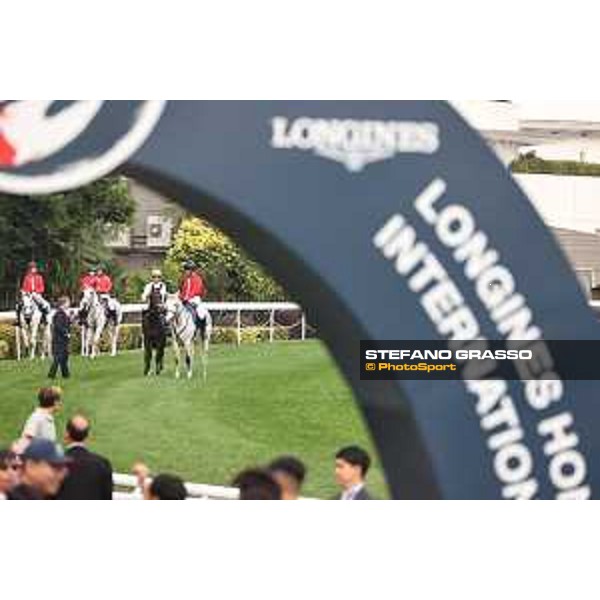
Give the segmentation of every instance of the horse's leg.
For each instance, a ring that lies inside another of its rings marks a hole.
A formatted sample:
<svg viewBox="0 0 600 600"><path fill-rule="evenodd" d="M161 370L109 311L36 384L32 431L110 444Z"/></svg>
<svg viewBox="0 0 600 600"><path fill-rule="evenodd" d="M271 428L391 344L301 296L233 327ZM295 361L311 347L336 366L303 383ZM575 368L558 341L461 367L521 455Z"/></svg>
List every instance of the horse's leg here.
<svg viewBox="0 0 600 600"><path fill-rule="evenodd" d="M86 350L87 341L87 337L86 330L87 328L85 324L81 324L81 331L80 329L81 337L81 356L84 357L87 355Z"/></svg>
<svg viewBox="0 0 600 600"><path fill-rule="evenodd" d="M111 356L115 357L117 354L117 347L120 329L120 325L119 324L115 324L112 331L112 341Z"/></svg>
<svg viewBox="0 0 600 600"><path fill-rule="evenodd" d="M162 372L164 363L165 341L161 340L158 344L156 348L155 360L156 366L156 373L158 376Z"/></svg>
<svg viewBox="0 0 600 600"><path fill-rule="evenodd" d="M115 317L113 335L112 356L117 356L119 336L120 334L120 330L122 322L122 315L119 311Z"/></svg>
<svg viewBox="0 0 600 600"><path fill-rule="evenodd" d="M185 354L186 354L185 358L186 362L187 374L188 379L191 379L193 376L193 369L194 347L194 341L192 340L185 344Z"/></svg>
<svg viewBox="0 0 600 600"><path fill-rule="evenodd" d="M104 332L104 327L94 338L94 357L98 357L101 353L101 348L102 336Z"/></svg>
<svg viewBox="0 0 600 600"><path fill-rule="evenodd" d="M208 358L209 347L210 341L210 334L205 330L205 337L202 344L202 355L203 379L205 383L207 380Z"/></svg>
<svg viewBox="0 0 600 600"><path fill-rule="evenodd" d="M180 349L175 332L174 331L172 336L173 342L173 348L175 364L175 376L178 380L180 376L180 360L181 358L180 353Z"/></svg>
<svg viewBox="0 0 600 600"><path fill-rule="evenodd" d="M144 376L148 376L150 371L152 356L152 346L149 344L145 344L144 353Z"/></svg>
<svg viewBox="0 0 600 600"><path fill-rule="evenodd" d="M40 355L42 360L46 359L48 352L47 340L48 336L48 325L44 325L41 330L40 339Z"/></svg>
<svg viewBox="0 0 600 600"><path fill-rule="evenodd" d="M93 331L91 327L86 325L85 332L85 352L84 356L88 358L92 357L91 356L92 340L92 335Z"/></svg>
<svg viewBox="0 0 600 600"><path fill-rule="evenodd" d="M206 382L207 378L207 357L206 350L203 343L201 349L201 353L200 353L202 368L203 377L203 381Z"/></svg>
<svg viewBox="0 0 600 600"><path fill-rule="evenodd" d="M90 337L91 346L90 357L93 359L95 359L98 353L98 347L102 331L98 328L96 328Z"/></svg>
<svg viewBox="0 0 600 600"><path fill-rule="evenodd" d="M47 352L46 340L47 330L46 332L46 327L44 326L41 331L40 336L40 356L42 360L45 360Z"/></svg>
<svg viewBox="0 0 600 600"><path fill-rule="evenodd" d="M52 327L51 325L48 325L47 330L47 354L49 358L53 358L52 353L52 338L53 334Z"/></svg>
<svg viewBox="0 0 600 600"><path fill-rule="evenodd" d="M33 360L35 359L37 342L38 328L38 324L32 319L31 333L30 340L30 359Z"/></svg>
<svg viewBox="0 0 600 600"><path fill-rule="evenodd" d="M100 346L102 338L105 328L107 324L105 319L98 318L95 329L93 337L92 354L92 358L94 358L100 354Z"/></svg>
<svg viewBox="0 0 600 600"><path fill-rule="evenodd" d="M23 347L24 352L23 353L24 358L28 357L29 351L29 340L28 327L26 324L25 326L21 328Z"/></svg>

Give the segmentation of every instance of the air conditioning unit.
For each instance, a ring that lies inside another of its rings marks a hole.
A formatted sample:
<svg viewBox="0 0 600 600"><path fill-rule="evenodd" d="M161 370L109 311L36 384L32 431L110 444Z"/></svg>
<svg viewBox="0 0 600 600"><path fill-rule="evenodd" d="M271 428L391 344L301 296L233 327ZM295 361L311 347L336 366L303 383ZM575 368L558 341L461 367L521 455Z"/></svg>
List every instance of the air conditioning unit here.
<svg viewBox="0 0 600 600"><path fill-rule="evenodd" d="M173 223L171 218L158 215L151 215L147 217L146 228L147 246L150 247L165 248L170 246L172 238Z"/></svg>

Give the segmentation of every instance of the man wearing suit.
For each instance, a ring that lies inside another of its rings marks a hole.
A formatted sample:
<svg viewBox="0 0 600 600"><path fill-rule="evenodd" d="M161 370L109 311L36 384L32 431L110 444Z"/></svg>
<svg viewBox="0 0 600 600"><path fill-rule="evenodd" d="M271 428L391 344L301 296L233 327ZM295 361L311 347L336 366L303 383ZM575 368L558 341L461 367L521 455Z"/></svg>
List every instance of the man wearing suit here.
<svg viewBox="0 0 600 600"><path fill-rule="evenodd" d="M348 446L338 451L335 458L335 471L336 481L343 490L338 500L370 500L371 498L365 486L365 479L371 463L371 460L367 452L358 446Z"/></svg>
<svg viewBox="0 0 600 600"><path fill-rule="evenodd" d="M71 461L68 474L57 496L58 500L112 500L113 472L110 462L101 456L94 453L87 449L85 443L90 431L90 424L87 418L81 415L76 415L67 423L65 436L66 454Z"/></svg>
<svg viewBox="0 0 600 600"><path fill-rule="evenodd" d="M68 362L69 358L69 346L71 321L68 312L70 302L68 298L64 297L59 300L57 311L52 320L52 347L53 361L48 374L48 378L55 379L59 367L63 378L69 378L70 375Z"/></svg>

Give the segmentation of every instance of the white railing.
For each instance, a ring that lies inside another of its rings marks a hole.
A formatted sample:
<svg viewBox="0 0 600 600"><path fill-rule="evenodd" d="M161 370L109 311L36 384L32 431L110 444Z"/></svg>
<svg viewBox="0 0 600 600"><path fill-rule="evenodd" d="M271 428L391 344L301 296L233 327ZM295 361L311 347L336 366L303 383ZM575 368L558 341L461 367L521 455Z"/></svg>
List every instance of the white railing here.
<svg viewBox="0 0 600 600"><path fill-rule="evenodd" d="M203 484L191 483L186 482L185 485L188 492L189 499L202 500L237 500L239 497L239 490L235 488ZM142 498L142 493L138 485L138 478L132 475L114 473L113 476L113 484L114 488L113 495L113 500L138 500Z"/></svg>
<svg viewBox="0 0 600 600"><path fill-rule="evenodd" d="M269 319L268 324L264 328L269 330L269 341L273 342L276 328L276 322L275 318L278 311L285 311L296 310L301 311L301 307L295 303L287 302L206 302L202 304L210 311L225 312L236 312L235 326L237 333L237 343L241 345L242 335L242 312L250 312L263 311L269 313ZM123 314L140 314L146 308L147 304L126 304L122 306ZM0 312L0 323L5 322L13 322L16 318L16 311ZM303 311L300 320L300 339L306 340L307 326L306 319Z"/></svg>

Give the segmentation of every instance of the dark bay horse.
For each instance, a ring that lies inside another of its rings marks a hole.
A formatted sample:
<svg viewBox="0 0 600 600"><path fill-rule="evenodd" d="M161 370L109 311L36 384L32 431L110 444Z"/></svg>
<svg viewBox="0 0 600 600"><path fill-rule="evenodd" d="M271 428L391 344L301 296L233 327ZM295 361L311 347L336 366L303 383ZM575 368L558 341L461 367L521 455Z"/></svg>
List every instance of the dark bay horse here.
<svg viewBox="0 0 600 600"><path fill-rule="evenodd" d="M165 349L167 341L167 326L165 318L165 307L158 292L152 292L150 295L148 308L142 314L142 329L144 341L144 375L149 375L151 370L153 354L155 357L155 374L158 375L163 371Z"/></svg>

